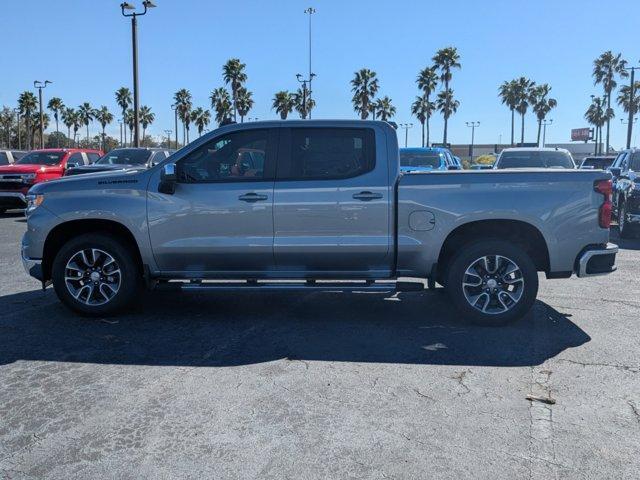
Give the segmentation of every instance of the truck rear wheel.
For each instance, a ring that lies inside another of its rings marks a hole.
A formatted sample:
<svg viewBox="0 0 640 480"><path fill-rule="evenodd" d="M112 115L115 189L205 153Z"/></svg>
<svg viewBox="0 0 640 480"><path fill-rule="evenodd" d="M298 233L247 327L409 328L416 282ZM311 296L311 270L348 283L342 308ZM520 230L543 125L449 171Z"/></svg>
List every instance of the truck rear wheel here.
<svg viewBox="0 0 640 480"><path fill-rule="evenodd" d="M109 236L101 234L85 234L72 239L62 246L54 259L52 267L52 280L57 295L64 304L75 312L88 316L103 316L115 313L131 305L141 291L143 284L141 272L136 260L123 243Z"/></svg>
<svg viewBox="0 0 640 480"><path fill-rule="evenodd" d="M464 246L449 264L446 276L446 289L454 305L467 319L479 325L494 326L504 325L521 318L527 314L535 302L538 288L538 278L535 266L531 258L524 250L505 241L488 239L477 241Z"/></svg>

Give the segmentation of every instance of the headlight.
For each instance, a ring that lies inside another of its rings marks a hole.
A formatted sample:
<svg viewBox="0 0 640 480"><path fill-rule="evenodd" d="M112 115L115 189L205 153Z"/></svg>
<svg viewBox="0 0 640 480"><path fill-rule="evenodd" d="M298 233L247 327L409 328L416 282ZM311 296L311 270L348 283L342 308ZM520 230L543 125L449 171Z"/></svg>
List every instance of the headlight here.
<svg viewBox="0 0 640 480"><path fill-rule="evenodd" d="M25 174L21 175L22 181L23 183L27 183L28 184L33 183L34 179L35 179L36 175L35 173L31 173L29 174Z"/></svg>
<svg viewBox="0 0 640 480"><path fill-rule="evenodd" d="M29 194L25 197L27 198L27 203L26 214L28 215L44 202L44 195L40 194Z"/></svg>

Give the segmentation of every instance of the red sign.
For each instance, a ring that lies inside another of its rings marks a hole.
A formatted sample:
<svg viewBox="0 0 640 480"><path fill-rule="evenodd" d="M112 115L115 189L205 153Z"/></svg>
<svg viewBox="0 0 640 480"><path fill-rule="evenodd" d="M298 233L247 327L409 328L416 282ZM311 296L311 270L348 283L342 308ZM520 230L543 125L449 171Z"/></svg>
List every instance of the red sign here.
<svg viewBox="0 0 640 480"><path fill-rule="evenodd" d="M571 140L574 141L585 141L585 142L591 139L591 129L589 128L580 128L576 129L572 129L571 132Z"/></svg>

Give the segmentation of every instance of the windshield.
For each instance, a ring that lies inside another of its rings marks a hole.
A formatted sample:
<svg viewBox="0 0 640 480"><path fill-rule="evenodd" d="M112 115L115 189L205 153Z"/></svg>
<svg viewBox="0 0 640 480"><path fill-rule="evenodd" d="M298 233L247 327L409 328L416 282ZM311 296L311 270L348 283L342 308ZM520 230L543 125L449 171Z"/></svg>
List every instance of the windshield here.
<svg viewBox="0 0 640 480"><path fill-rule="evenodd" d="M24 165L28 164L33 165L45 165L50 166L59 164L65 155L65 152L40 152L36 151L28 154L23 157L19 160L14 163Z"/></svg>
<svg viewBox="0 0 640 480"><path fill-rule="evenodd" d="M596 169L604 169L608 167L613 163L613 159L599 158L586 158L581 165L582 168L587 167L592 167Z"/></svg>
<svg viewBox="0 0 640 480"><path fill-rule="evenodd" d="M443 161L443 154L435 152L400 152L400 160L401 166L418 167L439 168Z"/></svg>
<svg viewBox="0 0 640 480"><path fill-rule="evenodd" d="M143 165L147 163L152 152L148 150L140 149L122 149L118 150L113 150L95 162L95 164L102 165Z"/></svg>
<svg viewBox="0 0 640 480"><path fill-rule="evenodd" d="M511 152L504 152L501 156L497 166L498 169L519 168L558 168L573 169L575 166L569 154L559 151L513 151Z"/></svg>

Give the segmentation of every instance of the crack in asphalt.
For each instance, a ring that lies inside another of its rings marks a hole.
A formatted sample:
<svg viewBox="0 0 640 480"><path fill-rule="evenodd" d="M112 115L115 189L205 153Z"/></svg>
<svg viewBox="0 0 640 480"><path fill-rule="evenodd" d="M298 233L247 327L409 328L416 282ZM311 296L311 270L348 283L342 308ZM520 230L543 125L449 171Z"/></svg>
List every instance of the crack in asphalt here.
<svg viewBox="0 0 640 480"><path fill-rule="evenodd" d="M635 366L620 364L599 363L595 362L582 362L574 360L566 359L557 359L557 361L562 362L580 365L584 367L607 367L614 368L635 373L640 372L640 366Z"/></svg>

